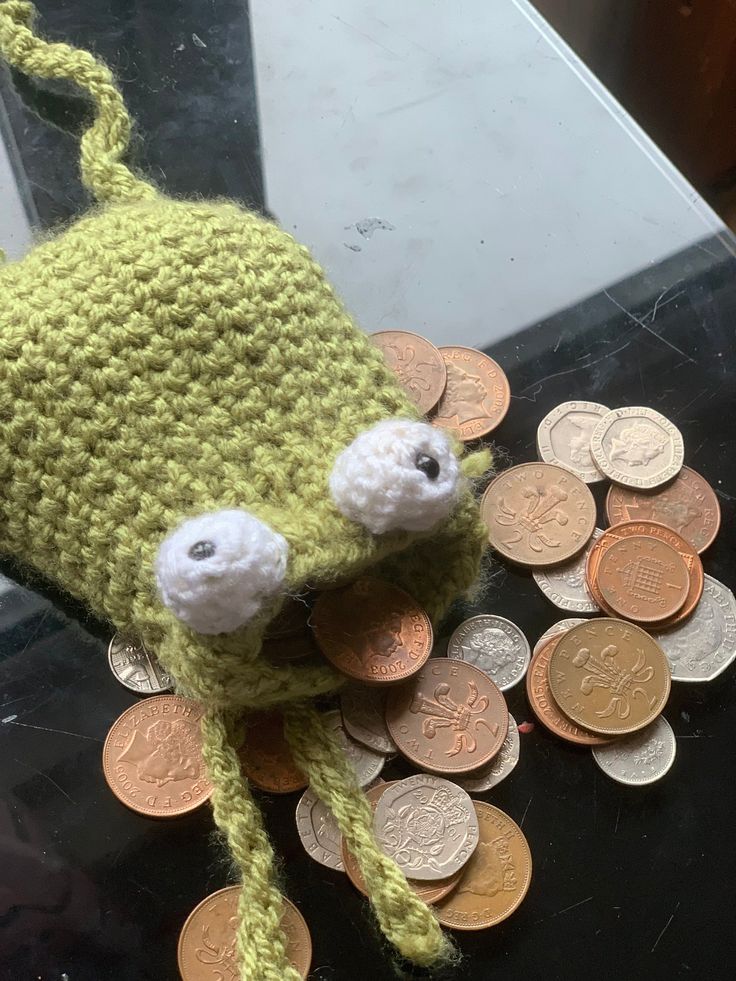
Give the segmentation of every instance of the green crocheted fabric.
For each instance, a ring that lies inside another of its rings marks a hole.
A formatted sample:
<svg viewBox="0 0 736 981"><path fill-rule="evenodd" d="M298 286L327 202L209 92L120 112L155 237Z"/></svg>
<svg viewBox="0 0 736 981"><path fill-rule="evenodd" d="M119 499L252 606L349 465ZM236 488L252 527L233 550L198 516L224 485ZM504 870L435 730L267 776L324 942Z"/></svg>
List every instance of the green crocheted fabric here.
<svg viewBox="0 0 736 981"><path fill-rule="evenodd" d="M230 720L241 709L283 704L294 755L334 814L362 869L381 928L403 953L421 965L432 963L448 951L433 915L411 891L394 863L380 853L371 834L371 812L331 734L304 700L337 688L341 680L330 667L274 667L259 656L263 632L287 595L353 579L365 571L400 583L437 620L477 576L485 535L470 488L465 486L450 517L430 532L373 534L337 510L327 484L336 456L361 433L385 418L417 419L416 411L368 337L354 325L307 250L273 224L229 202L174 202L134 175L122 161L131 126L111 74L85 52L39 40L30 29L34 8L20 0L0 3L0 49L7 60L29 74L74 80L92 95L97 118L82 140L82 179L104 206L37 247L23 260L0 267L0 548L40 571L121 631L131 632L156 652L180 690L205 705L204 752L212 783L214 815L243 874L238 945L243 979L296 978L286 956L268 841L242 778L230 737ZM156 587L155 563L160 544L184 519L225 509L244 509L287 540L288 559L282 592L244 626L230 634L204 635L192 631L163 604ZM480 461L470 459L463 462L470 473Z"/></svg>

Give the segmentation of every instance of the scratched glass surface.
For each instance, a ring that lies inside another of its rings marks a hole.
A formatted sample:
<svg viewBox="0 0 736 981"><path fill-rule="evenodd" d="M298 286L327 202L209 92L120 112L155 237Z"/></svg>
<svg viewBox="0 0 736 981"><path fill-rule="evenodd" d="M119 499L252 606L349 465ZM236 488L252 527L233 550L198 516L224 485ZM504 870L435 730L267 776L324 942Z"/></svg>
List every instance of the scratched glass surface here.
<svg viewBox="0 0 736 981"><path fill-rule="evenodd" d="M112 721L137 698L113 679L105 658L111 630L44 583L5 563L0 590L0 981L174 981L178 932L188 913L204 896L230 883L228 858L214 839L207 809L165 824L128 812L107 789L100 768L101 745ZM521 685L506 693L510 710L522 728L520 764L487 798L522 825L533 852L535 875L529 896L513 917L490 932L457 937L464 957L454 976L461 981L536 977L541 965L565 965L565 981L589 981L593 961L600 981L624 977L724 979L731 973L732 885L724 870L734 867L732 741L736 718L736 671L730 669L709 685L675 686L665 714L679 739L677 765L664 781L632 793L603 776L587 753L557 740L534 722ZM492 436L500 466L534 461L537 424L562 400L594 400L610 406L649 405L671 419L684 434L685 461L712 483L723 509L722 534L704 557L705 571L733 588L736 583L733 531L736 476L733 449L736 379L736 259L719 238L709 238L583 300L571 297L568 307L486 350L506 370L513 394L509 414ZM213 71L198 73L191 43L176 66L170 52L137 28L143 6L80 2L39 5L56 35L81 42L94 36L99 52L123 71L126 96L150 137L141 150L143 167L163 167L172 193L224 193L263 205L245 8L235 0L218 2L216 32L206 36ZM265 821L283 863L285 887L308 921L314 942L314 979L330 981L369 961L372 981L392 981L396 976L366 915L365 904L340 874L311 861L299 842L293 814L299 795L278 799L258 795ZM77 186L73 132L86 110L81 101L25 83L22 104L5 83L2 89L18 151L17 166L36 213L47 223L78 211L85 204ZM531 642L560 617L526 572L495 562L483 596L444 625L442 637L472 614L498 613L521 625ZM206 5L183 1L176 9L182 36L200 35ZM191 121L206 129L208 160L193 159L198 144L187 135ZM165 24L170 4L145 4L151 23ZM387 780L415 772L397 758L383 772ZM602 525L605 483L593 488ZM457 344L467 343L472 325L458 324ZM53 118L61 129L48 129L37 115ZM480 323L503 314L481 310ZM419 331L422 324L394 324Z"/></svg>

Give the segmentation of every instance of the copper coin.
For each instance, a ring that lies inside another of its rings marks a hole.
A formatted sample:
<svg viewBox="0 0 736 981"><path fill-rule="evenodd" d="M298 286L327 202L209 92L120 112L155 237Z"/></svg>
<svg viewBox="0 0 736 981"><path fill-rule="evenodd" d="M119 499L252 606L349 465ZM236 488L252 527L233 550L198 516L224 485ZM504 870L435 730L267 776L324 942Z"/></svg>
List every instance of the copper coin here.
<svg viewBox="0 0 736 981"><path fill-rule="evenodd" d="M407 880L414 893L426 903L435 903L450 893L460 879L463 870L459 869L456 873L441 880L429 881ZM342 838L341 843L341 850L344 869L353 884L363 895L367 895L364 880L356 859L347 847L346 839ZM393 781L380 784L364 791L374 813L378 802L384 791L400 781Z"/></svg>
<svg viewBox="0 0 736 981"><path fill-rule="evenodd" d="M657 522L674 530L701 554L712 544L720 528L721 514L718 500L713 490L706 480L691 468L683 466L676 479L662 489L647 493L615 485L610 487L606 500L606 510L610 525L633 520L648 520Z"/></svg>
<svg viewBox="0 0 736 981"><path fill-rule="evenodd" d="M650 635L634 624L619 619L601 618L573 628L559 639L552 652L549 667L550 690L559 707L575 723L603 735L623 735L643 728L661 713L670 693L671 677L669 665L662 649Z"/></svg>
<svg viewBox="0 0 736 981"><path fill-rule="evenodd" d="M509 917L521 904L529 888L532 872L532 856L526 839L520 827L501 810L485 802L474 801L480 832L480 840L473 854L462 872L460 881L451 894L436 906L438 920L442 925L458 930L478 930L492 927Z"/></svg>
<svg viewBox="0 0 736 981"><path fill-rule="evenodd" d="M234 981L241 976L237 953L236 935L238 924L238 903L241 887L237 885L222 889L210 895L192 910L181 931L178 944L178 966L183 981ZM283 898L281 926L287 941L286 953L291 965L303 979L307 979L312 959L312 943L307 925L299 910L288 900Z"/></svg>
<svg viewBox="0 0 736 981"><path fill-rule="evenodd" d="M375 332L370 338L381 350L390 368L394 372L416 406L424 414L430 412L438 403L445 389L447 378L447 371L443 357L439 350L425 338L412 332L393 330Z"/></svg>
<svg viewBox="0 0 736 981"><path fill-rule="evenodd" d="M262 790L277 794L284 794L304 789L308 784L308 779L296 765L283 732L283 718L277 711L254 713L247 718L244 741L239 753L242 770L250 783Z"/></svg>
<svg viewBox="0 0 736 981"><path fill-rule="evenodd" d="M121 802L138 813L152 817L174 817L190 812L210 798L212 786L206 774L201 751L200 721L204 711L198 703L176 695L159 695L127 708L113 724L105 740L102 759L104 776L111 789Z"/></svg>
<svg viewBox="0 0 736 981"><path fill-rule="evenodd" d="M278 614L271 620L266 629L265 638L275 638L302 633L308 628L308 623L311 612L310 606L304 601L298 598L289 596L285 600Z"/></svg>
<svg viewBox="0 0 736 981"><path fill-rule="evenodd" d="M499 425L507 413L510 403L510 388L505 373L493 359L474 349L456 346L445 346L439 348L447 368L447 382L444 394L437 408L433 424L449 430L464 441L476 439L489 433Z"/></svg>
<svg viewBox="0 0 736 981"><path fill-rule="evenodd" d="M534 655L526 676L527 696L533 711L541 723L553 734L573 744L590 746L608 743L609 739L576 725L562 713L551 694L549 683L549 665L552 653L562 634L557 634L548 639Z"/></svg>
<svg viewBox="0 0 736 981"><path fill-rule="evenodd" d="M690 578L690 585L684 604L673 616L656 624L658 630L673 626L685 620L695 609L702 595L704 583L704 575L702 562L695 549L676 532L659 523L646 521L632 521L618 524L606 530L594 545L588 557L586 577L592 595L605 611L611 613L598 585L598 567L603 553L615 542L621 539L642 536L648 536L662 540L677 550L687 566Z"/></svg>
<svg viewBox="0 0 736 981"><path fill-rule="evenodd" d="M302 631L265 638L262 644L261 655L274 665L283 665L319 654L319 650L310 629Z"/></svg>
<svg viewBox="0 0 736 981"><path fill-rule="evenodd" d="M555 565L571 558L583 549L595 530L596 508L594 499L587 485L575 475L561 467L544 463L533 463L514 466L497 476L486 489L481 504L481 514L488 530L490 545L504 557L520 565L535 567Z"/></svg>
<svg viewBox="0 0 736 981"><path fill-rule="evenodd" d="M684 604L690 585L689 570L679 552L662 540L648 536L633 536L615 542L601 554L596 571L597 586L607 606L614 614L639 623L652 624L666 619L676 613Z"/></svg>
<svg viewBox="0 0 736 981"><path fill-rule="evenodd" d="M431 623L426 613L416 601L401 589L381 580L364 578L348 586L322 593L315 604L312 615L312 622L316 640L325 657L343 674L368 684L384 684L405 680L419 670L428 658L432 648L433 636Z"/></svg>
<svg viewBox="0 0 736 981"><path fill-rule="evenodd" d="M417 673L410 683L391 690L387 699L386 720L389 731L401 754L421 769L440 774L466 773L481 767L492 759L502 746L507 734L509 713L502 693L484 672L467 662L434 657Z"/></svg>

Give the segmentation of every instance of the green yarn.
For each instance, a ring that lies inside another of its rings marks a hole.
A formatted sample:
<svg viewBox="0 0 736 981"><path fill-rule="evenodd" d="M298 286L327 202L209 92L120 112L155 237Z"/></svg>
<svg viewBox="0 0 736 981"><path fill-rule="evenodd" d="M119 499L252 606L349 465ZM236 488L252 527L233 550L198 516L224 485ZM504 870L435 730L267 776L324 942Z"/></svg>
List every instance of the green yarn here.
<svg viewBox="0 0 736 981"><path fill-rule="evenodd" d="M96 119L81 141L81 179L105 206L34 249L25 259L0 267L0 549L24 560L115 625L140 637L175 677L178 690L208 706L203 727L204 758L214 787L213 812L243 876L238 942L243 978L255 981L297 977L286 961L270 844L238 766L225 719L243 709L285 705L288 738L315 790L335 815L361 867L381 929L406 957L425 966L445 957L449 948L432 913L410 890L401 871L376 848L368 803L354 784L339 747L303 700L338 689L342 679L329 667L272 666L259 656L264 631L282 599L233 635L198 636L174 618L157 597L153 567L159 544L184 518L225 508L245 508L288 540L287 594L351 580L365 571L394 581L413 594L436 622L477 577L485 535L472 494L467 488L450 519L430 534L394 532L377 537L343 517L332 503L327 486L332 462L359 432L388 417L418 418L416 411L369 339L355 326L307 250L277 226L229 202L179 202L163 196L124 165L131 124L110 72L85 52L32 35L33 7L19 0L0 3L0 50L8 62L31 75L72 80L88 91L95 104ZM485 452L464 458L466 476L477 476L490 462Z"/></svg>

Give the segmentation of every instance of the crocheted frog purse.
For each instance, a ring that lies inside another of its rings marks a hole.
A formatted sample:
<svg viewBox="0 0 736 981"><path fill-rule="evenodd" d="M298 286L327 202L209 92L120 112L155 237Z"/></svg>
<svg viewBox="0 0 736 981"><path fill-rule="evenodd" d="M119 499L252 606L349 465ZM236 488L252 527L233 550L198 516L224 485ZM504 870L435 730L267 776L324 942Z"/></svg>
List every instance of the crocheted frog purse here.
<svg viewBox="0 0 736 981"><path fill-rule="evenodd" d="M485 536L469 481L491 463L487 451L466 457L444 432L422 421L375 347L350 319L307 250L275 225L229 202L177 201L166 197L124 165L131 123L109 70L86 52L38 39L31 31L34 8L21 0L0 3L0 50L8 62L30 76L72 80L91 94L97 116L81 141L81 178L102 206L0 271L0 549L30 564L119 629L138 636L176 680L176 690L204 704L203 753L213 787L211 807L242 875L237 942L243 979L298 978L287 957L270 843L243 777L233 742L233 720L251 708L280 707L295 760L333 815L359 865L381 929L404 957L431 966L451 951L432 911L410 890L402 873L375 845L370 808L336 740L310 700L338 689L342 679L329 667L273 666L259 655L264 631L288 596L352 580L367 571L405 587L437 621L477 577Z"/></svg>

